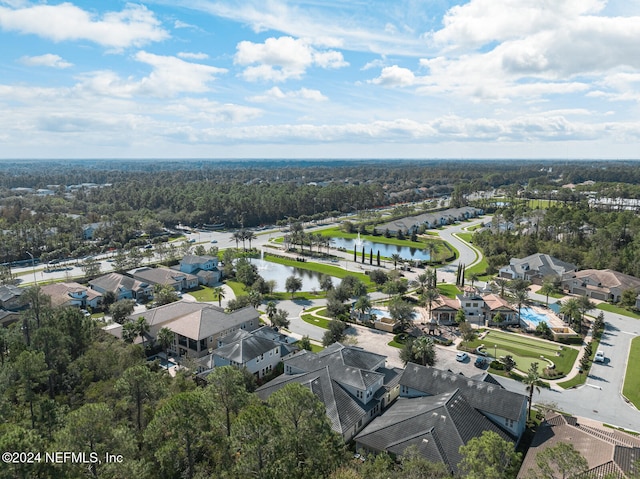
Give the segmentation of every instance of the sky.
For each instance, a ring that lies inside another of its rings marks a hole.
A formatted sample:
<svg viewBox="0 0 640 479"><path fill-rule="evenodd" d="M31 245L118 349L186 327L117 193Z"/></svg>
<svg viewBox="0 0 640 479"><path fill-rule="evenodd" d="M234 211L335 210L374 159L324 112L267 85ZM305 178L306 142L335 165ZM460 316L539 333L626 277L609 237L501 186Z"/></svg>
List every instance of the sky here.
<svg viewBox="0 0 640 479"><path fill-rule="evenodd" d="M0 0L0 158L431 158L640 159L640 0L340 0L156 0L133 3L116 1L48 1Z"/></svg>

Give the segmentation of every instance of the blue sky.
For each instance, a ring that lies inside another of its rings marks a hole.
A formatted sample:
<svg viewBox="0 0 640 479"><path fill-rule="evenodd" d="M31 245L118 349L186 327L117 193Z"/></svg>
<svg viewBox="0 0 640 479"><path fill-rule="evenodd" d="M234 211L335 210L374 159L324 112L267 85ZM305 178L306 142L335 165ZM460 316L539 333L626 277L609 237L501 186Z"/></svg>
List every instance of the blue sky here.
<svg viewBox="0 0 640 479"><path fill-rule="evenodd" d="M135 3L112 1L45 1L0 0L0 158L606 158L640 158L640 0L474 0L453 2L442 0L218 0L159 0Z"/></svg>

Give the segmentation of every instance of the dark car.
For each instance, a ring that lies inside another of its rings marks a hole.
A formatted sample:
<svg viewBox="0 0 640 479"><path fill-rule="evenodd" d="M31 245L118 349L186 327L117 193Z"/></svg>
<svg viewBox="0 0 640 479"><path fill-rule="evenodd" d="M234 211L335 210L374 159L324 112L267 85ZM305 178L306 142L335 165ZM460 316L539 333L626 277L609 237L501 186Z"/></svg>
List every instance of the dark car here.
<svg viewBox="0 0 640 479"><path fill-rule="evenodd" d="M484 368L487 363L487 360L483 357L477 357L474 363L475 366L479 368Z"/></svg>

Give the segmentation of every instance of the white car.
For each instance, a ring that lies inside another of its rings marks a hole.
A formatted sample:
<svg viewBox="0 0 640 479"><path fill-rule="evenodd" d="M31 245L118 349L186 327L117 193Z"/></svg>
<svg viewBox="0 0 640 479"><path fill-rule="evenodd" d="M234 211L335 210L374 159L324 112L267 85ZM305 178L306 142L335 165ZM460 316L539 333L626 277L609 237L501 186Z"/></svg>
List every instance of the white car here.
<svg viewBox="0 0 640 479"><path fill-rule="evenodd" d="M605 356L603 351L599 350L600 351L597 351L595 356L594 358L594 362L605 362Z"/></svg>
<svg viewBox="0 0 640 479"><path fill-rule="evenodd" d="M467 353L465 352L458 352L456 355L456 360L460 362L462 362L466 361L469 357Z"/></svg>

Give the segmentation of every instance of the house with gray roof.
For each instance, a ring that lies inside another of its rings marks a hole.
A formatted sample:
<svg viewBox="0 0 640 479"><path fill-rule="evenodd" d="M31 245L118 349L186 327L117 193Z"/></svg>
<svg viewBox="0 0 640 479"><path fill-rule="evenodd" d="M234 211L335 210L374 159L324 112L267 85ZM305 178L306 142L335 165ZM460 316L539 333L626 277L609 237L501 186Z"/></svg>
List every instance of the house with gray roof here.
<svg viewBox="0 0 640 479"><path fill-rule="evenodd" d="M324 404L333 429L341 435L345 441L349 441L368 423L397 398L399 392L398 381L401 370L385 368L386 357L359 348L335 343L319 353L304 351L284 360L284 374L278 377L261 387L256 392L264 401L274 392L292 382L297 382L309 388Z"/></svg>
<svg viewBox="0 0 640 479"><path fill-rule="evenodd" d="M24 293L24 289L14 285L0 285L0 308L7 310L12 310L14 311L20 309L23 305L22 294Z"/></svg>
<svg viewBox="0 0 640 479"><path fill-rule="evenodd" d="M192 274L198 277L199 283L211 286L219 282L220 282L222 274L218 267L219 259L216 257L206 255L204 256L187 254L180 260L179 270L185 273Z"/></svg>
<svg viewBox="0 0 640 479"><path fill-rule="evenodd" d="M529 281L535 284L542 284L544 278L555 276L562 278L565 274L576 271L578 267L572 263L565 262L546 254L536 253L523 258L511 258L509 265L504 267L499 270L499 276L508 279L521 279Z"/></svg>
<svg viewBox="0 0 640 479"><path fill-rule="evenodd" d="M478 380L435 368L408 363L400 378L400 397L410 398L428 396L435 396L458 389L471 406L518 441L526 429L527 402L527 396L509 391L500 386L485 380Z"/></svg>
<svg viewBox="0 0 640 479"><path fill-rule="evenodd" d="M296 339L278 332L266 325L252 331L241 329L219 339L217 348L209 355L198 361L198 373L207 375L214 367L231 365L240 368L245 368L259 379L271 373L278 364L285 358L300 351L294 344Z"/></svg>
<svg viewBox="0 0 640 479"><path fill-rule="evenodd" d="M400 457L409 446L415 446L422 456L432 462L443 462L452 475L458 474L458 464L462 458L459 452L460 447L467 444L471 439L481 436L484 431L492 431L506 441L515 442L512 437L482 414L469 403L460 389L432 396L423 396L411 398L401 397L383 413L366 426L355 438L357 452L377 453L386 452Z"/></svg>
<svg viewBox="0 0 640 479"><path fill-rule="evenodd" d="M199 283L198 277L192 274L183 272L169 268L161 267L154 268L148 267L143 267L130 271L133 278L143 283L147 283L153 285L169 286L173 288L177 291L185 291L197 287Z"/></svg>
<svg viewBox="0 0 640 479"><path fill-rule="evenodd" d="M252 307L248 307L226 314L223 309L208 303L179 301L131 315L129 319L135 321L140 317L144 317L149 325L149 339L155 340L160 329L167 326L174 334L174 339L168 350L177 356L187 356L191 358L200 358L209 354L218 347L218 339L240 330L252 331L260 326L258 311ZM117 331L111 334L117 335Z"/></svg>
<svg viewBox="0 0 640 479"><path fill-rule="evenodd" d="M89 281L89 284L92 289L104 295L105 293L110 291L114 293L117 301L124 299L134 299L140 301L145 301L153 298L153 285L140 281L128 276L118 273L110 273Z"/></svg>

